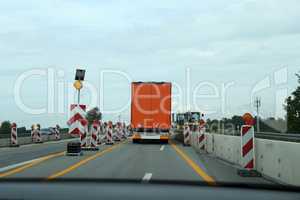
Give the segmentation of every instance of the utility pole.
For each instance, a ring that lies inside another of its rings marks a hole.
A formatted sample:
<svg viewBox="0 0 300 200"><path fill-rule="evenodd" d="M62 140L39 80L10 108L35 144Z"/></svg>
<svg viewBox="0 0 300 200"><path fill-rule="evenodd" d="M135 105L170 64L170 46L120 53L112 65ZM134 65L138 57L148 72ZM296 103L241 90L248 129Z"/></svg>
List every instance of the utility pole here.
<svg viewBox="0 0 300 200"><path fill-rule="evenodd" d="M261 105L261 101L260 97L256 97L255 102L256 111L257 113L256 118L257 128L257 132L260 132L260 127L259 116L259 112Z"/></svg>

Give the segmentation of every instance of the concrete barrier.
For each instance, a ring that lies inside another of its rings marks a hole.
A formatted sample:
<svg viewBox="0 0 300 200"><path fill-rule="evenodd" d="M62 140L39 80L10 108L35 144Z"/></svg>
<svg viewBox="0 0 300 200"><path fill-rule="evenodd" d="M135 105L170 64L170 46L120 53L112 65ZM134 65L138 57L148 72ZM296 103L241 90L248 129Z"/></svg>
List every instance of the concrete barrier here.
<svg viewBox="0 0 300 200"><path fill-rule="evenodd" d="M257 171L261 172L265 177L268 177L281 183L297 186L300 186L300 144L291 142L260 139L255 138L255 142L256 166ZM215 155L215 156L234 164L241 165L241 144L240 137L236 136L220 135L216 134L212 134L206 133L206 138L207 152ZM199 152L198 146L193 142L192 143L193 147ZM192 139L197 138L198 133L194 132Z"/></svg>
<svg viewBox="0 0 300 200"><path fill-rule="evenodd" d="M33 139L29 136L30 137L19 137L18 140L18 144L20 145L24 145L33 143L32 140ZM10 146L10 138L1 138L0 141L0 147L6 147ZM42 135L42 139L44 142L51 141L55 141L55 135ZM68 134L61 134L61 140L73 138Z"/></svg>

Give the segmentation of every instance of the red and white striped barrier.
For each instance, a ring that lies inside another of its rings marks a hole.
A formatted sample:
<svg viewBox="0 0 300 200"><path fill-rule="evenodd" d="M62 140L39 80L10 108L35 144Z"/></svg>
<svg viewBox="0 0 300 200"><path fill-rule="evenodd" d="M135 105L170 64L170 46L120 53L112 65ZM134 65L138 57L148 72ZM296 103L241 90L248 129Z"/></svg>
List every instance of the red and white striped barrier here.
<svg viewBox="0 0 300 200"><path fill-rule="evenodd" d="M12 123L11 128L11 146L18 146L18 142L17 131L17 127L16 123Z"/></svg>
<svg viewBox="0 0 300 200"><path fill-rule="evenodd" d="M112 139L113 135L113 127L112 122L109 122L107 126L106 133L106 144L111 144L115 143L113 141L113 137Z"/></svg>
<svg viewBox="0 0 300 200"><path fill-rule="evenodd" d="M39 124L35 125L32 125L31 135L32 137L33 142L38 143L42 143L42 141L41 128Z"/></svg>
<svg viewBox="0 0 300 200"><path fill-rule="evenodd" d="M70 135L79 136L84 132L85 128L82 124L81 121L83 119L85 119L86 111L86 105L83 105L71 104L70 108L71 114L71 116L67 123L69 126L69 133Z"/></svg>
<svg viewBox="0 0 300 200"><path fill-rule="evenodd" d="M92 148L97 148L98 146L98 135L99 133L97 132L100 132L100 126L99 121L95 120L92 125L91 131L90 146Z"/></svg>
<svg viewBox="0 0 300 200"><path fill-rule="evenodd" d="M123 134L122 127L120 122L118 122L116 126L116 136L118 140L122 140L123 136Z"/></svg>
<svg viewBox="0 0 300 200"><path fill-rule="evenodd" d="M206 124L204 120L202 119L201 118L199 125L199 129L198 142L198 146L200 150L204 150L206 149L205 142L206 144L205 130L205 126Z"/></svg>
<svg viewBox="0 0 300 200"><path fill-rule="evenodd" d="M102 144L102 130L103 126L101 120L99 120L98 123L97 140L97 144L99 145Z"/></svg>
<svg viewBox="0 0 300 200"><path fill-rule="evenodd" d="M241 127L241 150L242 162L242 166L244 169L251 170L255 168L255 160L254 141L254 127L249 125L245 125Z"/></svg>
<svg viewBox="0 0 300 200"><path fill-rule="evenodd" d="M58 125L56 125L55 129L54 127L54 132L55 138L56 140L60 140L60 126Z"/></svg>
<svg viewBox="0 0 300 200"><path fill-rule="evenodd" d="M124 135L126 139L128 137L127 128L126 130L126 125L124 122L122 125L123 136Z"/></svg>
<svg viewBox="0 0 300 200"><path fill-rule="evenodd" d="M183 136L184 134L184 145L188 145L186 146L190 145L191 137L191 133L190 128L188 124L184 125Z"/></svg>
<svg viewBox="0 0 300 200"><path fill-rule="evenodd" d="M84 148L88 147L87 139L88 127L88 121L85 119L80 119L80 121L79 121L82 126L82 129L80 133L80 139L81 147Z"/></svg>
<svg viewBox="0 0 300 200"><path fill-rule="evenodd" d="M198 146L200 150L205 150L206 149L205 146L206 148L205 144L206 140L205 133L203 129L201 129L199 130L198 141Z"/></svg>

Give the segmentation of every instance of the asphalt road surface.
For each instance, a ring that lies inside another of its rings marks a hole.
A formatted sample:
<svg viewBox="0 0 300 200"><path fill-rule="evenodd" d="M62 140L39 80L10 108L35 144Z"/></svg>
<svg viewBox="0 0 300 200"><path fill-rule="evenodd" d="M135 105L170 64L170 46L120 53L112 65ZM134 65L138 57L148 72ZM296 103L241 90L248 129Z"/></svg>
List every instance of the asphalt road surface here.
<svg viewBox="0 0 300 200"><path fill-rule="evenodd" d="M111 179L137 179L142 181L161 180L168 180L201 181L209 183L224 182L260 183L258 184L273 183L263 178L246 178L238 176L237 172L237 168L210 155L195 152L192 147L185 147L175 142L168 144L134 144L129 140L113 145L101 145L100 150L95 152L85 151L83 156L71 157L64 155L68 141L62 141L49 143L28 145L17 148L0 148L0 178L44 178L48 179L71 178L88 178Z"/></svg>

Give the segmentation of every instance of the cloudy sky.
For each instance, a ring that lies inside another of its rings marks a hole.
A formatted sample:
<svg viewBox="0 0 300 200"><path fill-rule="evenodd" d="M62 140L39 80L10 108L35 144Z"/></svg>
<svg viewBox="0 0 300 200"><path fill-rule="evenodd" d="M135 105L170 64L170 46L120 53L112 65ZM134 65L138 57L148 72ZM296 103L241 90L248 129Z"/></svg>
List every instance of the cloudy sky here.
<svg viewBox="0 0 300 200"><path fill-rule="evenodd" d="M0 97L0 121L7 120L18 122L19 126L39 123L43 126L52 126L58 123L66 127L69 104L76 102L72 86L76 67L87 69L85 86L82 92L81 101L90 106L100 106L106 119L116 120L120 112L124 120L129 121L130 81L169 81L173 83L173 111L200 110L206 113L209 118L221 118L250 111L254 113L252 98L259 96L262 100L261 112L263 116L284 117L282 106L284 99L298 84L294 74L300 70L299 42L300 38L300 0L229 0L225 1L217 0L206 1L194 0L165 0L161 1L145 0L67 0L63 1L53 0L41 1L35 0L21 1L11 0L0 2L0 75L2 80Z"/></svg>

